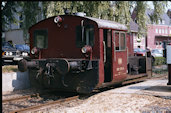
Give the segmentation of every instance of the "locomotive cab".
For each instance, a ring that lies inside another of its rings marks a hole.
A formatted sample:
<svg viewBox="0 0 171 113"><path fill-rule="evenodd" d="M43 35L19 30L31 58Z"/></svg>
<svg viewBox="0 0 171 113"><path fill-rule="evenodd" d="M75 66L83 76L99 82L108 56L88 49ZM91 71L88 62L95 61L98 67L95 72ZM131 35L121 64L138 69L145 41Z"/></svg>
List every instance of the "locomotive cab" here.
<svg viewBox="0 0 171 113"><path fill-rule="evenodd" d="M90 93L94 89L102 87L106 85L120 83L127 79L128 75L127 70L128 58L127 35L127 27L121 24L111 21L93 18L92 17L69 15L60 15L45 19L32 26L29 30L30 36L30 40L31 60L21 60L18 65L19 71L24 71L29 70L29 76L32 87L37 87L67 91L82 93Z"/></svg>

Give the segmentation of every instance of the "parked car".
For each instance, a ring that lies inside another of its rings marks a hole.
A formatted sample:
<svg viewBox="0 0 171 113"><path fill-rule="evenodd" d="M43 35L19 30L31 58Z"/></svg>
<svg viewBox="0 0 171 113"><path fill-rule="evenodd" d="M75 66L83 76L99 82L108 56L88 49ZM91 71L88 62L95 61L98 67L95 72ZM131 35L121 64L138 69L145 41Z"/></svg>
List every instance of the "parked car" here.
<svg viewBox="0 0 171 113"><path fill-rule="evenodd" d="M30 47L28 45L18 44L19 45L15 45L16 49L20 51L30 53Z"/></svg>
<svg viewBox="0 0 171 113"><path fill-rule="evenodd" d="M22 50L15 47L12 46L14 45L12 45L8 42L2 42L2 65L7 64L17 64L18 61L24 58L29 58L29 52L26 50Z"/></svg>
<svg viewBox="0 0 171 113"><path fill-rule="evenodd" d="M158 49L154 49L151 51L151 55L154 57L163 57L163 51Z"/></svg>
<svg viewBox="0 0 171 113"><path fill-rule="evenodd" d="M134 51L134 55L139 56L145 56L146 54L146 50L139 48L135 48Z"/></svg>

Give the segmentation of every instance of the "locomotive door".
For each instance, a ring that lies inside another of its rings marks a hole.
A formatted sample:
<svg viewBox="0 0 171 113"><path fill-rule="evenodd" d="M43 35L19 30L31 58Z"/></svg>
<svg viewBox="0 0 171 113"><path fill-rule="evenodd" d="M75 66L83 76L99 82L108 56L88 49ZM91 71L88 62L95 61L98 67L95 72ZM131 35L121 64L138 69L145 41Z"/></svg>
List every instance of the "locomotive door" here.
<svg viewBox="0 0 171 113"><path fill-rule="evenodd" d="M127 72L127 56L128 58L127 54L126 39L126 34L125 32L113 31L112 42L113 42L112 45L112 69L113 81L122 81L126 78Z"/></svg>
<svg viewBox="0 0 171 113"><path fill-rule="evenodd" d="M104 82L108 82L112 81L112 34L111 30L107 29L104 29L103 32L103 37L104 51L104 74L105 74L104 78Z"/></svg>

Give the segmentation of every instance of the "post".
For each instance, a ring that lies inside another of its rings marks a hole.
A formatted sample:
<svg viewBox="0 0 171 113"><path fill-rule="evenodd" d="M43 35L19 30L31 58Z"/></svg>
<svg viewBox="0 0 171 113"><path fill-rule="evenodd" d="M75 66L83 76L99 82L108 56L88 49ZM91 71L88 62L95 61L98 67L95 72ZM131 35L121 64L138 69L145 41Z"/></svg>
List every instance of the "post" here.
<svg viewBox="0 0 171 113"><path fill-rule="evenodd" d="M171 85L171 64L168 64L168 81L167 85Z"/></svg>
<svg viewBox="0 0 171 113"><path fill-rule="evenodd" d="M168 67L168 81L167 85L171 85L171 45L167 45L167 50L166 48L167 55L166 55Z"/></svg>

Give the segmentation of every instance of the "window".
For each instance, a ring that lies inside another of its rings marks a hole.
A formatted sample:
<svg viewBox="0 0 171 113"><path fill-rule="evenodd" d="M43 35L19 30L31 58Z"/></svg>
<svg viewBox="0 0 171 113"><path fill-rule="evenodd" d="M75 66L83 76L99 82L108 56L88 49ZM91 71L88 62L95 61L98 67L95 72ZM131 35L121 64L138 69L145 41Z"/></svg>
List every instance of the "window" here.
<svg viewBox="0 0 171 113"><path fill-rule="evenodd" d="M49 47L48 46L48 31L46 30L35 30L34 33L34 46L41 49Z"/></svg>
<svg viewBox="0 0 171 113"><path fill-rule="evenodd" d="M125 47L126 43L125 41L126 37L125 39L125 33L120 33L120 50L125 50L126 46Z"/></svg>
<svg viewBox="0 0 171 113"><path fill-rule="evenodd" d="M87 25L83 27L81 26L77 26L76 29L76 46L79 47L79 48L84 46L87 45L93 46L94 44L94 26L92 25Z"/></svg>
<svg viewBox="0 0 171 113"><path fill-rule="evenodd" d="M165 24L165 20L162 20L162 24Z"/></svg>
<svg viewBox="0 0 171 113"><path fill-rule="evenodd" d="M164 29L162 29L162 34L164 34Z"/></svg>
<svg viewBox="0 0 171 113"><path fill-rule="evenodd" d="M161 33L161 29L159 29L159 33Z"/></svg>
<svg viewBox="0 0 171 113"><path fill-rule="evenodd" d="M158 29L156 27L156 33L158 33Z"/></svg>
<svg viewBox="0 0 171 113"><path fill-rule="evenodd" d="M115 46L115 50L121 51L119 50L125 50L126 48L126 37L125 33L119 32L114 32L114 36Z"/></svg>
<svg viewBox="0 0 171 113"><path fill-rule="evenodd" d="M111 47L111 30L108 30L107 33L107 47Z"/></svg>
<svg viewBox="0 0 171 113"><path fill-rule="evenodd" d="M165 34L168 34L168 32L166 28L165 30Z"/></svg>
<svg viewBox="0 0 171 113"><path fill-rule="evenodd" d="M116 32L114 35L115 46L115 50L119 50L119 32Z"/></svg>
<svg viewBox="0 0 171 113"><path fill-rule="evenodd" d="M160 18L158 21L158 24L161 24Z"/></svg>

